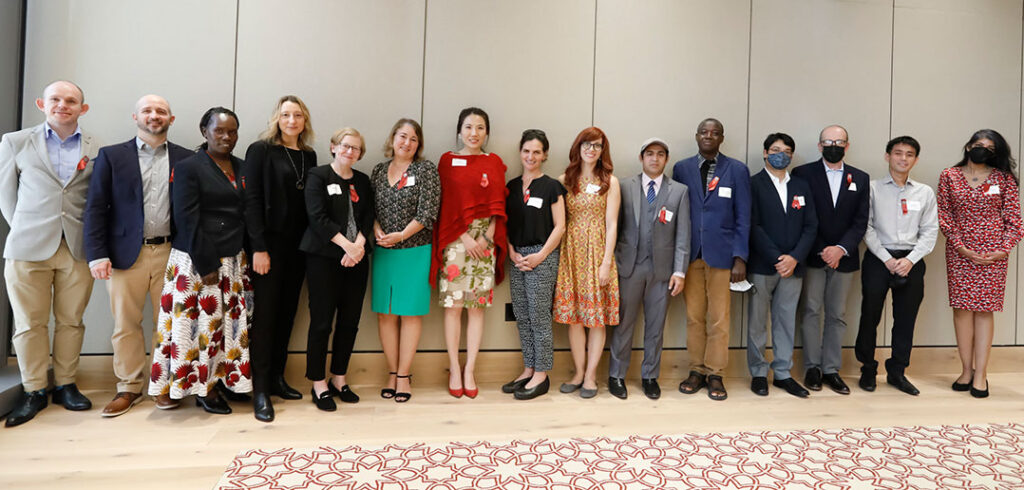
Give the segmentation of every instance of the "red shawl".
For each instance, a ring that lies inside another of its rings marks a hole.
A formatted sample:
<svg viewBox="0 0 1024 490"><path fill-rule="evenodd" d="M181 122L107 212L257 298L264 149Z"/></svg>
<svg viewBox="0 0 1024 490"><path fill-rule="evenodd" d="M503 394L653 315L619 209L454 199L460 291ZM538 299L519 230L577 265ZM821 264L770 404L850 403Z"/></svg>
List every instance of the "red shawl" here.
<svg viewBox="0 0 1024 490"><path fill-rule="evenodd" d="M441 200L439 217L433 228L433 245L429 279L431 284L436 286L439 271L442 264L442 253L445 246L459 239L474 219L495 217L496 221L494 240L495 248L495 286L503 280L505 260L507 252L507 236L505 207L507 190L505 184L506 166L497 154L462 155L446 152L439 160L438 169L441 185ZM464 166L452 166L453 159L463 159L468 163Z"/></svg>

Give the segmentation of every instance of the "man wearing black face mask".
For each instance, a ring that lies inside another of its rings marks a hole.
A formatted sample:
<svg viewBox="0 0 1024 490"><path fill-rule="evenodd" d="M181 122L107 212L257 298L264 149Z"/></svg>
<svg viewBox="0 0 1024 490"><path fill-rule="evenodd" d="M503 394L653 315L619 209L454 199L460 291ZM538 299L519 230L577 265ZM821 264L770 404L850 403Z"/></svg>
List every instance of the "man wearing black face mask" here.
<svg viewBox="0 0 1024 490"><path fill-rule="evenodd" d="M818 231L808 259L802 294L804 305L801 330L804 350L805 383L810 390L820 390L823 382L838 394L849 394L850 390L840 377L842 337L846 326L845 317L846 300L852 284L853 274L860 266L858 246L865 233L869 216L869 175L845 163L844 158L849 145L848 133L842 126L833 125L825 128L820 132L818 147L823 159L800 166L792 171L793 176L802 178L809 183L818 219ZM820 327L822 312L824 312L824 328Z"/></svg>
<svg viewBox="0 0 1024 490"><path fill-rule="evenodd" d="M764 355L769 307L771 314L771 324L774 358L770 366L774 375L773 384L791 394L803 398L810 394L790 376L795 331L796 309L803 283L804 262L814 242L818 223L810 187L804 180L790 176L786 169L790 164L795 144L791 137L783 133L772 133L764 141L765 168L751 178L752 207L749 262L747 266L748 276L754 287L748 305L748 328L747 361L752 378L751 389L756 395L764 396L768 394L767 376L769 365Z"/></svg>

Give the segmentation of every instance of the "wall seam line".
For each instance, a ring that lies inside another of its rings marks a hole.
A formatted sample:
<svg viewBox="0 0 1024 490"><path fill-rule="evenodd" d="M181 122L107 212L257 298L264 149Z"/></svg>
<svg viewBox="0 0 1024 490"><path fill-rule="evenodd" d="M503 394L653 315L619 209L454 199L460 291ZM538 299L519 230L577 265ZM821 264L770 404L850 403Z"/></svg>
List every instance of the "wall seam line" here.
<svg viewBox="0 0 1024 490"><path fill-rule="evenodd" d="M424 124L425 106L425 78L426 72L427 50L428 18L427 20L428 10L428 6L429 0L424 0L423 23L423 41L422 52L421 75L421 87L420 110L419 120L422 126Z"/></svg>
<svg viewBox="0 0 1024 490"><path fill-rule="evenodd" d="M592 49L592 89L591 93L592 97L591 104L591 118L590 125L595 127L596 101L596 58L598 27L598 4L599 0L594 0L594 29Z"/></svg>
<svg viewBox="0 0 1024 490"><path fill-rule="evenodd" d="M240 16L240 6L241 0L236 0L236 22L234 36L233 76L232 91L232 101L231 106L233 111L237 111L237 90L238 78L237 74L238 68L238 54L239 38Z"/></svg>

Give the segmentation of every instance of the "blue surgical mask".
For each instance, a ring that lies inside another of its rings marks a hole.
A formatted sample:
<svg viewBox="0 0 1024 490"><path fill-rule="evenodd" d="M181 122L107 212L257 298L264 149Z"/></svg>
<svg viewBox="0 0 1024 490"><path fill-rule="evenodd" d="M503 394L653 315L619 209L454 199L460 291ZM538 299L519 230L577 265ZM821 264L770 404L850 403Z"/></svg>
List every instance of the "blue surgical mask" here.
<svg viewBox="0 0 1024 490"><path fill-rule="evenodd" d="M787 154L783 152L779 152L777 153L769 154L766 158L767 163L772 167L776 169L785 169L791 162L791 157Z"/></svg>

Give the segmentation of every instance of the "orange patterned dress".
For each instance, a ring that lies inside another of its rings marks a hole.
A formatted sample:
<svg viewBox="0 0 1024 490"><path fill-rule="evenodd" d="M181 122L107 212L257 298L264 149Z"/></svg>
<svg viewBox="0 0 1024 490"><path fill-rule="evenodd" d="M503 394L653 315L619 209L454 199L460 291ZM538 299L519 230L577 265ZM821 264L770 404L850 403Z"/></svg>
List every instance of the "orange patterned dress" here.
<svg viewBox="0 0 1024 490"><path fill-rule="evenodd" d="M600 182L593 178L581 178L576 193L570 192L566 194L567 227L561 248L554 303L554 321L566 324L580 324L588 328L619 324L619 290L617 269L613 259L611 266L609 284L604 287L599 286L598 270L604 256L606 232L605 219L607 204L607 194L587 193L588 187L600 186Z"/></svg>

